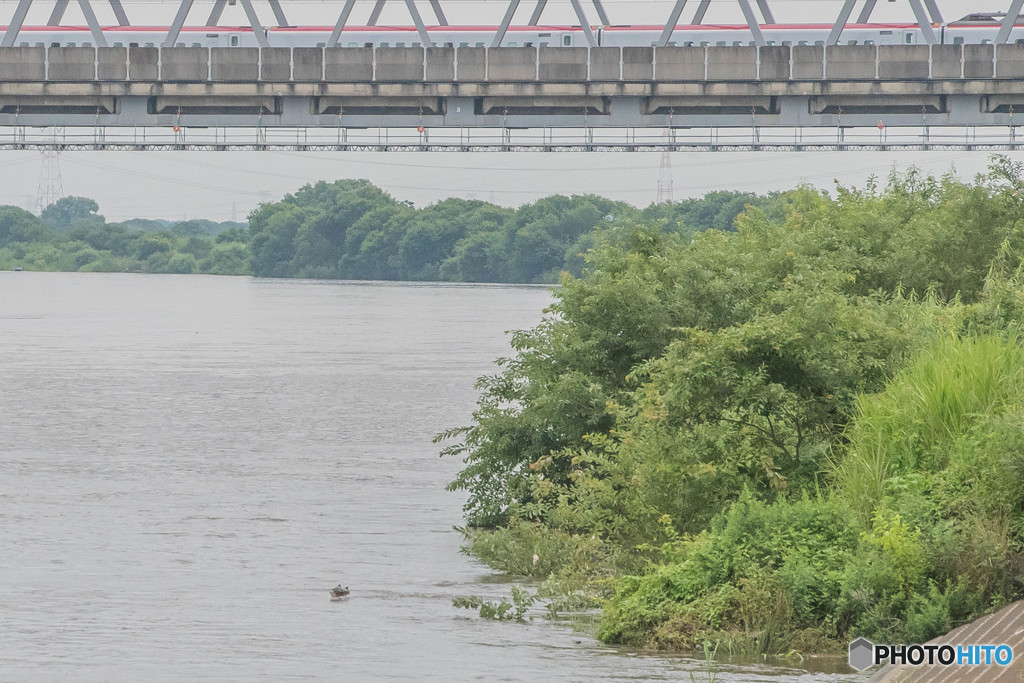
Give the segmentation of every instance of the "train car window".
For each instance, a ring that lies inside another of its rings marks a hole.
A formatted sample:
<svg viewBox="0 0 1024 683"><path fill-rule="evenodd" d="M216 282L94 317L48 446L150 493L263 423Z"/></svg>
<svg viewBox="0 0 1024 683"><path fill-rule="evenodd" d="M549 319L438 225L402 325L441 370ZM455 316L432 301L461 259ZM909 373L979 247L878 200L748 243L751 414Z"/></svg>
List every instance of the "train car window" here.
<svg viewBox="0 0 1024 683"><path fill-rule="evenodd" d="M701 41L700 46L701 47L707 47L710 45L709 41ZM657 43L652 43L652 45L655 45Z"/></svg>
<svg viewBox="0 0 1024 683"><path fill-rule="evenodd" d="M67 42L67 47L75 47L78 45L74 42L69 42L68 44Z"/></svg>
<svg viewBox="0 0 1024 683"><path fill-rule="evenodd" d="M792 41L783 41L782 44L782 46L792 46Z"/></svg>
<svg viewBox="0 0 1024 683"><path fill-rule="evenodd" d="M18 44L21 47L29 47L29 43L27 42L22 42Z"/></svg>
<svg viewBox="0 0 1024 683"><path fill-rule="evenodd" d="M364 44L364 48L373 48L374 46L375 45L371 42L368 42Z"/></svg>
<svg viewBox="0 0 1024 683"><path fill-rule="evenodd" d="M355 48L359 47L358 43L356 42L349 42L347 46L351 48Z"/></svg>
<svg viewBox="0 0 1024 683"><path fill-rule="evenodd" d="M982 42L982 44L992 44L993 41L990 39L983 39Z"/></svg>
<svg viewBox="0 0 1024 683"><path fill-rule="evenodd" d="M454 47L454 43L450 42L445 42L444 45L445 48L452 48Z"/></svg>
<svg viewBox="0 0 1024 683"><path fill-rule="evenodd" d="M798 42L798 45L803 46L804 46L808 45L808 41L804 40L802 40Z"/></svg>
<svg viewBox="0 0 1024 683"><path fill-rule="evenodd" d="M863 44L866 45L874 45L875 43L875 41L871 40L865 40Z"/></svg>
<svg viewBox="0 0 1024 683"><path fill-rule="evenodd" d="M851 40L847 42L847 45L857 45L858 43L859 42L855 40Z"/></svg>
<svg viewBox="0 0 1024 683"><path fill-rule="evenodd" d="M145 47L150 48L151 48L155 47L155 43L151 42L147 42L146 44L145 42Z"/></svg>
<svg viewBox="0 0 1024 683"><path fill-rule="evenodd" d="M82 45L82 47L92 47L92 43L90 42L83 42Z"/></svg>
<svg viewBox="0 0 1024 683"><path fill-rule="evenodd" d="M748 42L748 46L756 47L757 45L757 43L753 41Z"/></svg>
<svg viewBox="0 0 1024 683"><path fill-rule="evenodd" d="M890 30L882 30L884 31L880 31L880 35L893 35L893 32Z"/></svg>
<svg viewBox="0 0 1024 683"><path fill-rule="evenodd" d="M914 34L912 33L906 33L904 37L904 42L907 44L912 44L914 41Z"/></svg>
<svg viewBox="0 0 1024 683"><path fill-rule="evenodd" d="M965 40L963 36L957 36L953 38L953 44L956 45L963 45L965 41Z"/></svg>
<svg viewBox="0 0 1024 683"><path fill-rule="evenodd" d="M122 47L125 45L121 42L115 42L113 45L113 47Z"/></svg>
<svg viewBox="0 0 1024 683"><path fill-rule="evenodd" d="M532 42L525 42L524 45L524 47L532 47L534 46Z"/></svg>
<svg viewBox="0 0 1024 683"><path fill-rule="evenodd" d="M199 48L203 47L202 43L198 42L191 43L193 48Z"/></svg>
<svg viewBox="0 0 1024 683"><path fill-rule="evenodd" d="M34 45L37 47L45 47L45 43L41 42L38 42Z"/></svg>
<svg viewBox="0 0 1024 683"><path fill-rule="evenodd" d="M562 42L563 46L571 46L572 43L572 39L571 35L564 35L562 39Z"/></svg>
<svg viewBox="0 0 1024 683"><path fill-rule="evenodd" d="M766 41L766 45L769 46L773 46L776 44L775 41Z"/></svg>
<svg viewBox="0 0 1024 683"><path fill-rule="evenodd" d="M685 46L683 47L692 47L693 45L693 41L685 41L683 45Z"/></svg>
<svg viewBox="0 0 1024 683"><path fill-rule="evenodd" d="M129 45L130 48L137 48L139 47L139 43L135 42L130 42Z"/></svg>
<svg viewBox="0 0 1024 683"><path fill-rule="evenodd" d="M379 45L379 47L389 47L390 45L390 43L385 41L382 41Z"/></svg>
<svg viewBox="0 0 1024 683"><path fill-rule="evenodd" d="M406 47L406 43L403 41L399 42L396 42L395 47L402 47L402 48Z"/></svg>
<svg viewBox="0 0 1024 683"><path fill-rule="evenodd" d="M725 46L727 45L726 41L717 41L716 44L716 46Z"/></svg>
<svg viewBox="0 0 1024 683"><path fill-rule="evenodd" d="M540 43L540 47L547 47L549 46L549 42L547 41L541 41Z"/></svg>
<svg viewBox="0 0 1024 683"><path fill-rule="evenodd" d="M422 44L418 42L413 42L411 45L411 47L418 48L422 47Z"/></svg>
<svg viewBox="0 0 1024 683"><path fill-rule="evenodd" d="M822 46L824 45L824 41L820 40L816 40L814 44L817 46Z"/></svg>
<svg viewBox="0 0 1024 683"><path fill-rule="evenodd" d="M482 42L477 42L474 47L481 48L485 47L485 44Z"/></svg>
<svg viewBox="0 0 1024 683"><path fill-rule="evenodd" d="M467 42L460 42L459 45L459 47L464 47L468 48L469 47L469 43Z"/></svg>
<svg viewBox="0 0 1024 683"><path fill-rule="evenodd" d="M324 42L318 42L316 46L318 48L322 48L326 47L326 43Z"/></svg>
<svg viewBox="0 0 1024 683"><path fill-rule="evenodd" d="M50 47L57 47L57 48L61 47L61 44L58 42L55 42L51 43Z"/></svg>
<svg viewBox="0 0 1024 683"><path fill-rule="evenodd" d="M734 41L733 44L733 46L742 46L744 42L740 41Z"/></svg>
<svg viewBox="0 0 1024 683"><path fill-rule="evenodd" d="M231 36L230 39L230 46L238 46L239 44L239 37L237 36Z"/></svg>

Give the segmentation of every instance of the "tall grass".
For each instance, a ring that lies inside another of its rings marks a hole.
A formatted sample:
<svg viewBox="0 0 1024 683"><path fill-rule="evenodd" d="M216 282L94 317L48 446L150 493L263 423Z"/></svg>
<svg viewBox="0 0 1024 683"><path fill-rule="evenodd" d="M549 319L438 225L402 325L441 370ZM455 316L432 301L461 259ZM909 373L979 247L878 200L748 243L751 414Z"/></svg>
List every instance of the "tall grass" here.
<svg viewBox="0 0 1024 683"><path fill-rule="evenodd" d="M1024 396L1024 347L1016 334L1003 337L991 335L964 338L942 337L892 380L882 393L860 397L857 407L858 415L849 428L847 448L836 464L836 483L838 491L867 522L885 490L886 484L893 476L915 471L933 471L947 467L952 443L967 433L980 416L999 414L1012 404L1020 405Z"/></svg>

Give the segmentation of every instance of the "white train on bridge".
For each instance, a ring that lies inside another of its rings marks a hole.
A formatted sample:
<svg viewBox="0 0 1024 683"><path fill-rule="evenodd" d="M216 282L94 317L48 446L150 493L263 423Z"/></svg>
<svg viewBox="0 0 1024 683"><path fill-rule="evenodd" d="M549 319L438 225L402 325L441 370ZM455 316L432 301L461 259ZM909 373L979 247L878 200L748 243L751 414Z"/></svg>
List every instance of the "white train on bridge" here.
<svg viewBox="0 0 1024 683"><path fill-rule="evenodd" d="M913 45L927 43L921 26L911 23L847 24L842 33L840 45ZM586 47L588 43L582 26L545 25L541 26L510 26L500 44L507 47ZM951 23L932 25L937 44L990 44L995 42L1003 17L1001 13L978 12ZM728 25L677 25L669 46L736 46L757 45L751 30L746 24ZM413 26L347 26L341 36L337 47L423 47L422 38ZM259 42L251 27L191 26L182 29L175 43L176 47L259 47ZM63 47L94 47L94 39L87 26L23 26L18 34L16 46ZM759 27L767 45L824 45L834 27L830 24L766 24ZM599 47L648 46L656 45L665 27L650 25L612 25L591 27ZM438 47L489 47L498 30L497 26L427 26L430 38ZM268 43L274 47L326 47L333 30L332 26L277 26L263 29ZM107 26L102 29L108 45L116 47L161 47L170 29L165 26ZM1024 44L1024 17L1020 17L1010 33L1008 42Z"/></svg>

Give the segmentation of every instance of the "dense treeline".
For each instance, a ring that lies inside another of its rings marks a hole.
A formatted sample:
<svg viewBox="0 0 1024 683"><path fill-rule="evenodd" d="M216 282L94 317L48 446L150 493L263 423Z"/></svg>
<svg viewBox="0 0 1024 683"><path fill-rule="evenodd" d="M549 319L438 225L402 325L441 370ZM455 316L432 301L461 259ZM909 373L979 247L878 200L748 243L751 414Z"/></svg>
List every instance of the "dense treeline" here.
<svg viewBox="0 0 1024 683"><path fill-rule="evenodd" d="M465 467L450 488L466 490L473 551L498 569L542 578L539 595L605 599L599 636L605 640L677 649L719 642L735 650L774 652L831 650L862 634L877 642L922 642L1022 595L1024 551L1024 284L1024 179L1021 166L999 158L972 183L909 172L863 189L839 188L836 197L803 187L738 217L735 230L676 235L640 227L593 250L581 277L565 275L554 306L538 328L513 335L514 357L500 361L500 373L480 380L482 392L472 426L439 436L458 440L444 452L465 458Z"/></svg>
<svg viewBox="0 0 1024 683"><path fill-rule="evenodd" d="M421 209L395 199L365 180L344 180L307 186L278 202L263 205L250 216L253 274L260 276L390 280L535 283L556 282L560 271L581 272L584 254L602 240L601 231L633 222L656 222L669 232L714 228L728 230L745 205L765 203L770 199L736 192L712 193L700 199L651 206L644 210L591 195L548 197L514 210L479 201L448 199Z"/></svg>
<svg viewBox="0 0 1024 683"><path fill-rule="evenodd" d="M138 230L131 220L127 224L108 223L92 199L67 196L45 209L39 217L17 207L0 206L0 269L21 268L31 270L179 273L207 273L227 275L240 275L249 273L248 233L243 224L218 224L207 221L185 221L168 225L149 220L149 232Z"/></svg>
<svg viewBox="0 0 1024 683"><path fill-rule="evenodd" d="M683 233L713 228L729 230L746 205L769 205L774 198L734 192L714 192L702 198L650 206L643 210L594 196L552 196L513 210L479 201L449 199L421 209L394 199L365 180L343 180L306 186L279 202L263 204L249 216L249 226L200 220L177 222L136 219L108 224L93 200L68 196L45 210L40 218L15 207L0 207L0 268L19 267L36 270L81 270L232 274L283 277L518 283L555 282L562 270L579 274L584 266L583 255L607 237L614 227L639 222L655 224L668 233Z"/></svg>

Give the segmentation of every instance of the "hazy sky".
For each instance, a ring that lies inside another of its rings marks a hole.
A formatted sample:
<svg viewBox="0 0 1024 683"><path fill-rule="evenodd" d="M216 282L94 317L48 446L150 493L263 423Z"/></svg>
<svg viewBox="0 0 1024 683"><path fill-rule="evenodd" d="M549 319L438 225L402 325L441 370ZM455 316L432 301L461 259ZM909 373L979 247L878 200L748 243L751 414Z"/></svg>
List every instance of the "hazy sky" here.
<svg viewBox="0 0 1024 683"><path fill-rule="evenodd" d="M366 177L398 198L422 205L447 197L476 198L513 206L553 193L591 192L643 206L655 200L661 155L648 153L471 153L127 152L92 151L61 154L64 193L95 198L109 219L206 217L217 220L241 219L260 202L275 200L311 181ZM858 186L870 175L885 175L893 168L914 165L940 174L954 165L965 178L985 168L988 154L937 152L905 153L714 153L694 152L672 154L675 198L680 199L722 188L763 192L804 183L831 188L834 179ZM39 152L0 151L0 203L34 207L41 165ZM778 22L833 21L843 2L831 0L772 0L771 6ZM614 23L663 22L674 1L603 0ZM451 23L497 23L507 5L506 0L441 0ZM292 23L332 24L344 3L339 0L282 1ZM134 24L163 24L171 21L179 0L121 0ZM977 10L1005 10L1010 0L937 0L947 20ZM912 13L906 0L878 3L874 20L912 20ZM708 21L737 22L741 19L735 0L714 0ZM574 15L568 0L550 0L543 19L548 22L572 22ZM409 23L404 1L391 0L381 22ZM36 0L28 23L44 23L52 6L52 0ZM204 22L213 2L196 1L189 23ZM372 6L372 0L360 0L350 22L363 23ZM240 5L225 11L224 24L245 23ZM92 0L102 23L114 21L105 0ZM0 0L0 24L6 24L17 2ZM523 0L516 21L526 22L534 2ZM273 18L264 0L253 0L265 23ZM82 22L76 3L71 3L65 24ZM419 0L421 14L429 17L429 3ZM698 4L690 1L687 16Z"/></svg>

